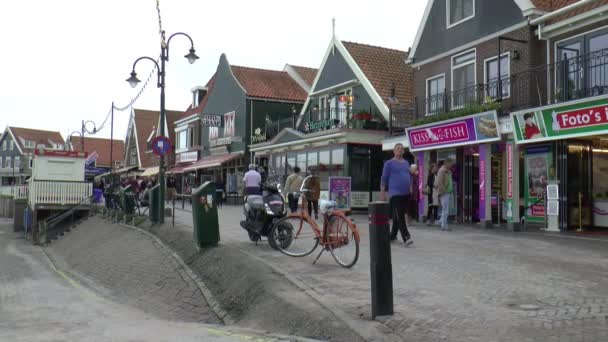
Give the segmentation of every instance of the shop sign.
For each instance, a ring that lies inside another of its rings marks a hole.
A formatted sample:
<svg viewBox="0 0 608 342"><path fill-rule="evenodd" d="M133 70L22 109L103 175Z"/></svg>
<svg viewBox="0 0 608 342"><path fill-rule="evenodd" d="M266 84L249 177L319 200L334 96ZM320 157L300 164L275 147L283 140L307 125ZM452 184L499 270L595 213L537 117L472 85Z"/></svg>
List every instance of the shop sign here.
<svg viewBox="0 0 608 342"><path fill-rule="evenodd" d="M320 130L330 128L338 124L340 120L332 119L325 119L327 120L315 121L310 121L305 124L304 129L307 132Z"/></svg>
<svg viewBox="0 0 608 342"><path fill-rule="evenodd" d="M221 127L222 125L222 116L220 115L204 114L202 117L202 126L209 127Z"/></svg>
<svg viewBox="0 0 608 342"><path fill-rule="evenodd" d="M337 203L337 209L347 209L351 208L351 177L329 177L329 198Z"/></svg>
<svg viewBox="0 0 608 342"><path fill-rule="evenodd" d="M420 151L432 149L483 143L501 140L498 130L499 125L496 110L444 121L436 123L427 124L410 128L406 130L410 145L410 151Z"/></svg>
<svg viewBox="0 0 608 342"><path fill-rule="evenodd" d="M177 158L177 163L181 163L197 161L198 157L198 153L197 151L194 151L190 152L185 152L177 154L176 160Z"/></svg>
<svg viewBox="0 0 608 342"><path fill-rule="evenodd" d="M527 222L543 222L545 214L544 193L547 186L550 173L553 167L552 160L552 152L550 146L547 145L543 146L536 146L525 149L525 172L526 178L524 182L526 215Z"/></svg>
<svg viewBox="0 0 608 342"><path fill-rule="evenodd" d="M210 147L220 146L225 145L229 145L233 142L238 142L242 141L242 138L240 137L225 137L223 138L219 138L214 140L210 140L209 143L210 143Z"/></svg>
<svg viewBox="0 0 608 342"><path fill-rule="evenodd" d="M485 184L486 178L486 156L489 154L485 152L487 147L486 145L480 145L479 148L479 220L486 220L486 182Z"/></svg>
<svg viewBox="0 0 608 342"><path fill-rule="evenodd" d="M354 208L367 208L369 204L369 192L352 192L351 195L351 206Z"/></svg>
<svg viewBox="0 0 608 342"><path fill-rule="evenodd" d="M565 104L547 106L529 110L511 113L511 117L517 143L527 143L562 139L585 136L604 134L608 133L608 99L604 96L601 98L596 98L592 100L578 101L564 105Z"/></svg>
<svg viewBox="0 0 608 342"><path fill-rule="evenodd" d="M251 144L256 144L264 142L267 140L267 136L265 131L264 131L259 127L254 130L254 135L251 136Z"/></svg>
<svg viewBox="0 0 608 342"><path fill-rule="evenodd" d="M506 207L506 218L508 222L513 222L513 142L509 141L506 145L507 172L507 186Z"/></svg>

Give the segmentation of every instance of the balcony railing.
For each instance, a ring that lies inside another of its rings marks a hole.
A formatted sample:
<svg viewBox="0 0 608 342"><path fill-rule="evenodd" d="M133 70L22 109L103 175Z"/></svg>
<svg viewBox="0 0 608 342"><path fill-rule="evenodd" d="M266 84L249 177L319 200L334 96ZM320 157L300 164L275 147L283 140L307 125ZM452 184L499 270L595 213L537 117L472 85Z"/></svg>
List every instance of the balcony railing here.
<svg viewBox="0 0 608 342"><path fill-rule="evenodd" d="M493 101L500 103L500 110L503 115L514 111L605 94L608 94L608 48L587 54L574 57L561 56L560 60L554 63L539 66L502 78L499 91L499 81L473 85L469 87L452 91L445 90L441 93L428 97L421 101L416 98L416 117L446 113L471 106ZM502 92L502 96L497 95Z"/></svg>
<svg viewBox="0 0 608 342"><path fill-rule="evenodd" d="M0 187L0 196L7 197L9 197L17 200L20 199L27 199L28 195L28 186L26 185L15 185L11 186L4 186Z"/></svg>
<svg viewBox="0 0 608 342"><path fill-rule="evenodd" d="M70 182L48 181L32 181L29 186L29 202L32 207L39 204L50 205L66 205L79 204L84 200L92 196L92 183L86 182Z"/></svg>
<svg viewBox="0 0 608 342"><path fill-rule="evenodd" d="M386 130L389 124L383 119L373 109L362 109L332 108L327 110L315 111L311 111L306 115L304 123L300 130L307 133L323 130L338 128L366 129L377 130ZM412 108L405 108L404 106L396 105L392 107L393 121L393 127L399 127L404 122L403 118L407 113L411 118Z"/></svg>

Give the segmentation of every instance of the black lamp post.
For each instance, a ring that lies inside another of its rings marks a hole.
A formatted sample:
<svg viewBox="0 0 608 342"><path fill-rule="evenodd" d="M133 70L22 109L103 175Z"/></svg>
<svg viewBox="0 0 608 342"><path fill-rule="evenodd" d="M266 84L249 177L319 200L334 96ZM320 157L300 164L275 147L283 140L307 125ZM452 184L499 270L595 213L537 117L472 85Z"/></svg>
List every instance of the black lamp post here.
<svg viewBox="0 0 608 342"><path fill-rule="evenodd" d="M186 36L190 40L191 46L189 53L184 56L191 65L199 58L196 54L193 45L193 41L190 36L185 33L178 32L171 35L168 39L166 43L162 42L161 44L160 67L154 59L146 56L136 59L133 64L132 71L129 78L126 80L134 89L140 81L137 77L135 70L136 65L140 60L145 59L152 61L155 65L157 69L157 87L161 89L160 100L160 136L165 136L165 124L166 120L165 105L165 62L169 60L169 44L172 38L178 35ZM159 207L160 212L159 219L159 223L164 223L165 187L165 157L161 155L159 166L159 181L160 189L159 198L160 202Z"/></svg>
<svg viewBox="0 0 608 342"><path fill-rule="evenodd" d="M92 134L93 134L97 133L97 129L95 124L93 121L87 120L88 121L82 120L81 127L81 132L75 131L69 134L71 138L74 134L78 134L80 136L81 144L81 152L85 152L84 139L85 133ZM90 131L87 127L87 124L92 124L93 128Z"/></svg>

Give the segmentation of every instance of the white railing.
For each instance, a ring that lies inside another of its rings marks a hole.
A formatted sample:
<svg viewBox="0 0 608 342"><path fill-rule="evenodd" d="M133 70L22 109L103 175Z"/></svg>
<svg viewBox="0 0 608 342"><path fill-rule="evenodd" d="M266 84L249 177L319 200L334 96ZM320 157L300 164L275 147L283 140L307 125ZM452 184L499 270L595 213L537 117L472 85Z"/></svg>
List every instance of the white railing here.
<svg viewBox="0 0 608 342"><path fill-rule="evenodd" d="M80 204L79 203L92 196L92 183L78 182L37 181L31 181L29 188L29 202L32 207L38 204L53 205Z"/></svg>
<svg viewBox="0 0 608 342"><path fill-rule="evenodd" d="M28 195L28 186L26 185L16 185L12 186L4 186L0 187L0 196L13 198L14 199L27 199Z"/></svg>

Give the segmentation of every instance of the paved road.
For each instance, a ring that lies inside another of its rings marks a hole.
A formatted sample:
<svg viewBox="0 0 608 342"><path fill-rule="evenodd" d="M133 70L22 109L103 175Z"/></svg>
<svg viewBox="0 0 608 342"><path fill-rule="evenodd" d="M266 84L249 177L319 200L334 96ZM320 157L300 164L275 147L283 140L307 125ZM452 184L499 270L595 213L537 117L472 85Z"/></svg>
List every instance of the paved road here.
<svg viewBox="0 0 608 342"><path fill-rule="evenodd" d="M113 302L111 297L100 296L97 292L84 287L51 264L41 248L31 245L12 232L12 222L0 217L0 341L138 341L211 341L216 342L239 341L280 341L279 338L265 336L235 328L180 321L174 315L172 320L158 318L154 315L120 303Z"/></svg>
<svg viewBox="0 0 608 342"><path fill-rule="evenodd" d="M436 228L420 226L411 229L415 244L409 248L397 243L392 245L395 306L396 315L383 323L404 339L411 341L608 341L608 241L560 238L520 233L489 231L473 227L456 229L451 232L441 232ZM370 320L369 240L366 216L355 216L362 234L362 251L358 264L348 271L337 266L329 254L323 255L316 265L311 265L316 254L303 258L291 258L269 248L267 244L253 245L239 226L241 207L229 206L220 210L221 236L224 243L232 243L286 271L318 292L321 297L332 302L355 319ZM176 222L191 225L191 214L178 212Z"/></svg>

